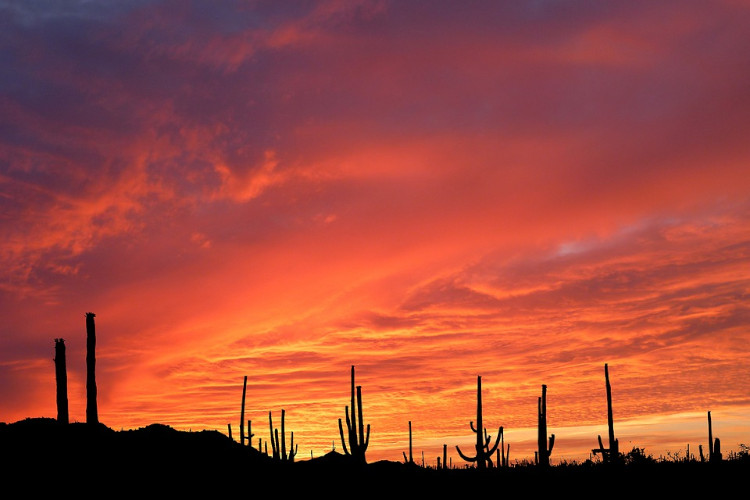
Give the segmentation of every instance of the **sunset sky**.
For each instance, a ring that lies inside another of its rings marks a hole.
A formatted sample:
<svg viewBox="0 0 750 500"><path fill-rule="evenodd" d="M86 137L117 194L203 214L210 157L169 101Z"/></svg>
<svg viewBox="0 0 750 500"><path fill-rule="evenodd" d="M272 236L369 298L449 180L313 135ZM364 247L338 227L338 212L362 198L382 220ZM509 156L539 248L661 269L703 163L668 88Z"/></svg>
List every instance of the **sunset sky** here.
<svg viewBox="0 0 750 500"><path fill-rule="evenodd" d="M512 460L533 459L540 385L548 385L548 427L557 437L551 460L587 458L607 424L604 363L610 364L616 433L625 452L636 445L657 456L707 446L706 411L726 454L750 438L750 1L368 1L300 1L0 0L0 422L55 415L54 338L66 339L71 421L85 421L85 312L96 313L99 420L118 431L159 422L180 429L238 431L243 376L248 375L247 418L253 420L254 444L268 436L268 411L278 421L282 407L303 459L341 449L337 423L348 403L351 365L363 392L365 422L373 427L367 459L402 460L412 420L415 454L433 464L445 442L456 465L455 445L471 447L477 376L482 376L485 424L492 435L503 425Z"/></svg>

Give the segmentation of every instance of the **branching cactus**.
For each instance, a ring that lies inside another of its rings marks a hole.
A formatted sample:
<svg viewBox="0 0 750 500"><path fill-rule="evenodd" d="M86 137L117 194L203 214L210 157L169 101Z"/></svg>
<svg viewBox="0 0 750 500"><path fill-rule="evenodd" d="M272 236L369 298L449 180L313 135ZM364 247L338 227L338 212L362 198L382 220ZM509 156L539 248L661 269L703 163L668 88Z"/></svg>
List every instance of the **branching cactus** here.
<svg viewBox="0 0 750 500"><path fill-rule="evenodd" d="M366 463L365 453L369 444L370 430L370 424L367 425L366 436L364 430L362 404L361 386L356 386L356 395L357 411L355 414L355 370L352 364L351 371L351 405L345 408L348 442L349 444L347 448L347 441L344 434L342 420L338 419L341 440L345 455L350 456L356 461L362 464Z"/></svg>
<svg viewBox="0 0 750 500"><path fill-rule="evenodd" d="M598 437L599 448L591 450L594 454L601 453L603 461L608 462L619 462L621 458L619 451L619 441L615 438L614 433L613 421L612 402L611 387L609 378L608 365L605 363L605 375L607 402L608 416L609 448L604 448L600 434Z"/></svg>
<svg viewBox="0 0 750 500"><path fill-rule="evenodd" d="M554 445L555 435L551 434L549 438L549 444L547 447L547 421L546 398L547 386L542 384L542 396L538 398L538 464L542 467L549 467L550 463L549 459Z"/></svg>
<svg viewBox="0 0 750 500"><path fill-rule="evenodd" d="M481 391L481 376L477 376L477 423L475 428L474 422L470 420L470 429L476 434L475 455L471 457L466 455L456 446L457 451L460 457L464 460L471 463L476 462L477 469L484 469L488 467L492 467L492 462L491 458L497 449L503 432L503 428L499 427L498 434L494 445L490 448L491 437L483 426L482 404Z"/></svg>
<svg viewBox="0 0 750 500"><path fill-rule="evenodd" d="M269 410L269 415L270 439L272 447L272 458L284 462L293 462L298 450L298 445L295 447L294 440L294 433L291 431L290 446L289 453L286 452L285 425L285 410L281 409L281 431L279 435L279 429L274 429L272 419L272 414Z"/></svg>

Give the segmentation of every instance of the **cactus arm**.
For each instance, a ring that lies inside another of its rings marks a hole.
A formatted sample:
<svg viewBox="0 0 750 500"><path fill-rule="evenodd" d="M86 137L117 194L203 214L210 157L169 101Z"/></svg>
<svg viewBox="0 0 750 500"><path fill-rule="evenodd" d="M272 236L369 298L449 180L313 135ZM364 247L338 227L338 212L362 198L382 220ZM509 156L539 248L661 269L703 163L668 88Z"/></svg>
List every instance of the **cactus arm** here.
<svg viewBox="0 0 750 500"><path fill-rule="evenodd" d="M357 403L358 413L359 423L358 421L359 429L359 443L363 451L366 447L364 440L364 429L363 416L362 403L361 386L356 386L357 394Z"/></svg>
<svg viewBox="0 0 750 500"><path fill-rule="evenodd" d="M470 427L472 431L472 432L476 433L480 432L475 428L473 421L470 421Z"/></svg>
<svg viewBox="0 0 750 500"><path fill-rule="evenodd" d="M489 457L497 450L500 440L501 437L503 433L503 428L501 427L500 426L499 430L494 446L487 452L487 456ZM489 440L488 443L489 445Z"/></svg>
<svg viewBox="0 0 750 500"><path fill-rule="evenodd" d="M464 460L468 462L473 462L477 461L477 457L469 457L462 452L459 447L460 446L456 446L456 449L460 457Z"/></svg>
<svg viewBox="0 0 750 500"><path fill-rule="evenodd" d="M555 440L555 434L551 434L550 439L549 437L549 442L548 455L551 455L553 448Z"/></svg>
<svg viewBox="0 0 750 500"><path fill-rule="evenodd" d="M342 423L342 419L340 417L338 420L341 440L345 455L350 455L350 453L346 445L346 441L344 437L344 435Z"/></svg>

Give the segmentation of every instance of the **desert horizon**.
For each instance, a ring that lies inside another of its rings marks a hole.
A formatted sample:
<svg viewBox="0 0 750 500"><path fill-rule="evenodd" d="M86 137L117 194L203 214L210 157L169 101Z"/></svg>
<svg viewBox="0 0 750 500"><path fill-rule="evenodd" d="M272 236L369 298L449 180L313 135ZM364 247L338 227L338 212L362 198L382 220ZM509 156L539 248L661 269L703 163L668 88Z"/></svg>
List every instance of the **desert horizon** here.
<svg viewBox="0 0 750 500"><path fill-rule="evenodd" d="M534 460L537 399L546 384L549 432L557 435L551 461L585 460L609 430L603 366L611 370L614 427L623 453L638 447L659 458L708 447L707 411L726 454L750 443L750 131L749 5L746 0L494 1L291 0L287 1L123 0L115 2L0 0L0 422L56 416L54 339L65 339L70 420L87 419L85 312L96 313L98 420L113 429L137 429L157 422L181 430L237 431L244 376L248 376L246 414L258 436L268 434L268 413L284 410L302 459L340 447L338 421L349 401L349 368L356 365L366 421L373 427L367 458L401 461L412 421L414 448L434 462L444 446L472 446L477 376L483 379L485 425L493 436L502 425L511 460Z"/></svg>

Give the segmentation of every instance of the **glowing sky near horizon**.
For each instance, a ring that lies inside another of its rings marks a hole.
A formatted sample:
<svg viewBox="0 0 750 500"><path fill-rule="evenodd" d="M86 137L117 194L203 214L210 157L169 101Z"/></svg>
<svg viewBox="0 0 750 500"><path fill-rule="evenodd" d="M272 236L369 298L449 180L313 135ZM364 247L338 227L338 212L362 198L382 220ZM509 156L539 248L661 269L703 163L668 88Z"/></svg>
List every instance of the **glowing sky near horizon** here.
<svg viewBox="0 0 750 500"><path fill-rule="evenodd" d="M470 443L478 374L483 377L485 422L492 432L504 425L513 459L533 458L537 401L542 383L548 386L549 429L558 436L552 459L586 456L607 424L603 366L609 363L621 442L657 452L705 443L705 412L710 410L724 450L750 440L750 1L320 1L0 1L0 422L55 415L54 338L66 339L71 420L85 421L85 311L96 312L100 420L115 430L158 422L182 429L237 429L243 376L248 375L247 414L257 438L268 434L267 412L284 410L302 457L340 448L337 423L349 401L349 367L355 365L372 434L368 457L399 460L408 442L407 421L413 421L415 446L432 458L447 445Z"/></svg>

